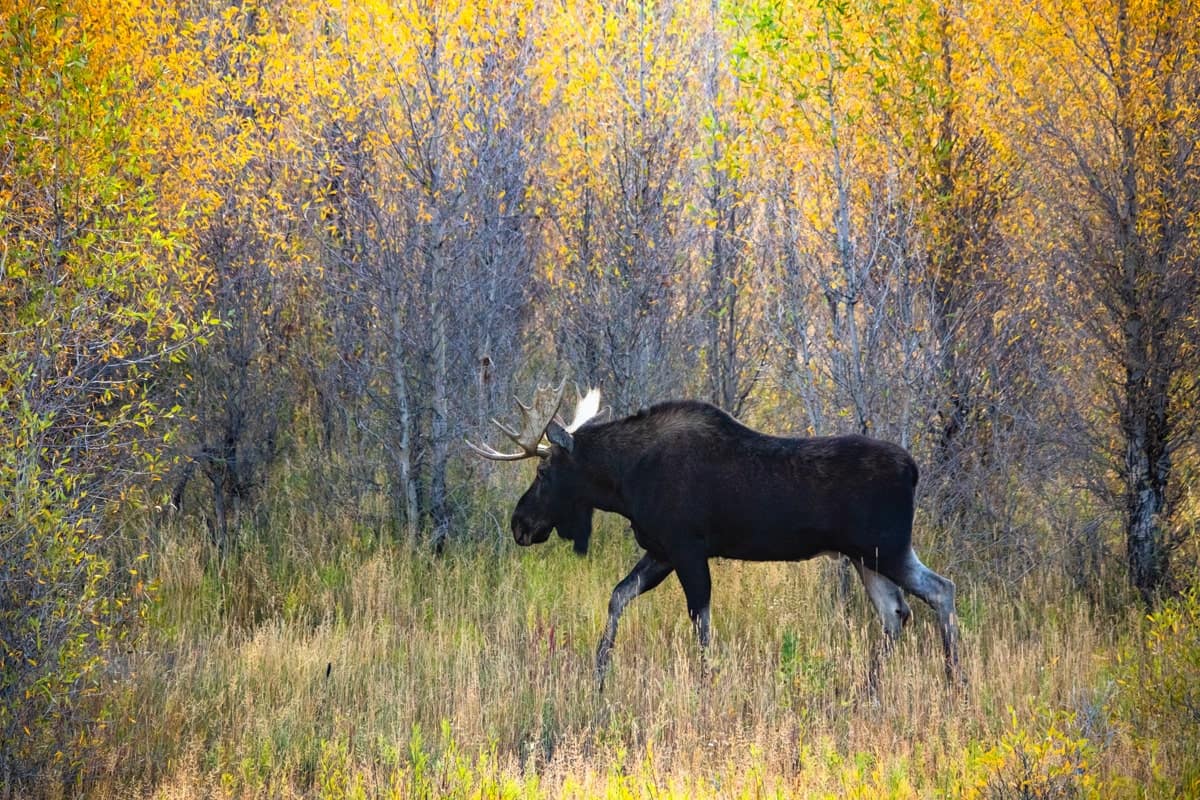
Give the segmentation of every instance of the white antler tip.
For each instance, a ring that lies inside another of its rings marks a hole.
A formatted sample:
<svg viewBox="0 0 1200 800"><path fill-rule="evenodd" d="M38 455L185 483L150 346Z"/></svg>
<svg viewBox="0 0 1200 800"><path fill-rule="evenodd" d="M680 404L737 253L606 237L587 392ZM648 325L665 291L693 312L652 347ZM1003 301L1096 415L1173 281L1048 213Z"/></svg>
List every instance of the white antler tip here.
<svg viewBox="0 0 1200 800"><path fill-rule="evenodd" d="M574 432L599 414L601 396L598 388L591 388L579 401L576 407L573 420L567 427L568 432Z"/></svg>

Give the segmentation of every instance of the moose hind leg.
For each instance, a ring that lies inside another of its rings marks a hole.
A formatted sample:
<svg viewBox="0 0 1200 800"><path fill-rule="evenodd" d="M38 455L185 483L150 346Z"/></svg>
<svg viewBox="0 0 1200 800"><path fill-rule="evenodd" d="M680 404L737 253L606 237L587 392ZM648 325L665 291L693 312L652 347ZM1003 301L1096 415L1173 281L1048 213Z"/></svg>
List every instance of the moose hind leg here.
<svg viewBox="0 0 1200 800"><path fill-rule="evenodd" d="M959 634L955 602L955 587L954 582L928 569L910 548L906 558L896 577L899 584L907 591L919 597L931 607L937 614L944 651L947 678L953 683L962 682L958 650Z"/></svg>
<svg viewBox="0 0 1200 800"><path fill-rule="evenodd" d="M868 687L873 697L878 686L879 676L884 658L889 654L896 639L911 616L911 611L905 599L903 590L895 583L879 573L868 568L859 561L853 562L868 595L880 618L884 632L883 638L873 650L868 673Z"/></svg>
<svg viewBox="0 0 1200 800"><path fill-rule="evenodd" d="M905 599L903 590L893 581L858 562L854 562L865 589L881 620L885 636L885 649L889 649L911 616L911 610Z"/></svg>
<svg viewBox="0 0 1200 800"><path fill-rule="evenodd" d="M598 685L602 689L609 665L620 616L627 605L637 596L658 586L672 572L672 567L656 560L646 553L637 563L626 577L619 582L613 591L609 603L607 624L597 649L595 670Z"/></svg>

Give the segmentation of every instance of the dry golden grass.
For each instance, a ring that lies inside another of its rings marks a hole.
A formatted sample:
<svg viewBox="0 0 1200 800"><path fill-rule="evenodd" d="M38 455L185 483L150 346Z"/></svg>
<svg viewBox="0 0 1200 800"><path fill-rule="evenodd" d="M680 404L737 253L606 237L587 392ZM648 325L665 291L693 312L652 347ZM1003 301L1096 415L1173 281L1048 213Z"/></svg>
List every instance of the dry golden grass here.
<svg viewBox="0 0 1200 800"><path fill-rule="evenodd" d="M592 658L611 588L638 556L630 538L613 524L598 532L592 555L580 560L558 541L524 551L508 543L461 544L439 559L409 547L377 544L345 524L324 527L318 539L298 520L287 531L243 538L238 554L220 563L203 545L200 531L175 530L151 560L160 584L152 629L130 665L132 676L114 714L111 756L93 778L100 796L217 797L957 797L1185 796L1199 785L1195 768L1154 762L1113 711L1118 653L1137 637L1142 625L1137 612L1107 618L1050 576L998 589L958 577L967 691L958 694L945 686L932 612L914 603L915 618L886 665L876 697L865 692L865 670L878 628L857 584L846 603L833 591L838 567L828 560L797 564L713 563L714 674L705 680L679 587L673 580L633 603L622 621L611 678L603 695L593 685Z"/></svg>

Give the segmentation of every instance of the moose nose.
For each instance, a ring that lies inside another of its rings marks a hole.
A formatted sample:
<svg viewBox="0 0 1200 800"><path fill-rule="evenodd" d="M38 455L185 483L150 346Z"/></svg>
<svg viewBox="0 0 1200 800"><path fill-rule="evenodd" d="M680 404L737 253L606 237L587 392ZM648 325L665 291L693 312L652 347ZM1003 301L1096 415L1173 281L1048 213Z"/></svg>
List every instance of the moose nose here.
<svg viewBox="0 0 1200 800"><path fill-rule="evenodd" d="M515 540L519 545L526 546L532 544L531 526L526 523L523 519L514 514L511 520L511 529Z"/></svg>
<svg viewBox="0 0 1200 800"><path fill-rule="evenodd" d="M515 541L520 545L527 546L544 542L549 538L553 525L537 518L532 518L522 515L514 514L511 521L511 527Z"/></svg>

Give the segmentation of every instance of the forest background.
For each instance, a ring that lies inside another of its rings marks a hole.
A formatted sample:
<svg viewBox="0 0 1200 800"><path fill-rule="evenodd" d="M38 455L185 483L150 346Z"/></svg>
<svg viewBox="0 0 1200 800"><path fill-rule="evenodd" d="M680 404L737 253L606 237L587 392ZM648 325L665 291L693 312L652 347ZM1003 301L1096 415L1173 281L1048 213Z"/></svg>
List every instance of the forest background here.
<svg viewBox="0 0 1200 800"><path fill-rule="evenodd" d="M0 795L764 796L1194 797L1200 789L1200 602L1196 588L1200 398L1200 8L1189 0L912 0L445 0L279 1L4 0L0 31ZM601 390L617 416L666 398L705 398L767 432L801 435L859 432L904 444L922 465L916 543L929 564L958 582L969 690L959 696L939 684L925 619L893 656L877 697L860 690L874 629L842 566L716 566L716 686L701 681L680 598L667 588L634 604L606 695L591 686L590 653L610 587L636 557L619 520L603 518L594 555L574 560L562 545L520 551L507 536L507 516L528 471L475 459L465 447L539 382L565 376Z"/></svg>

